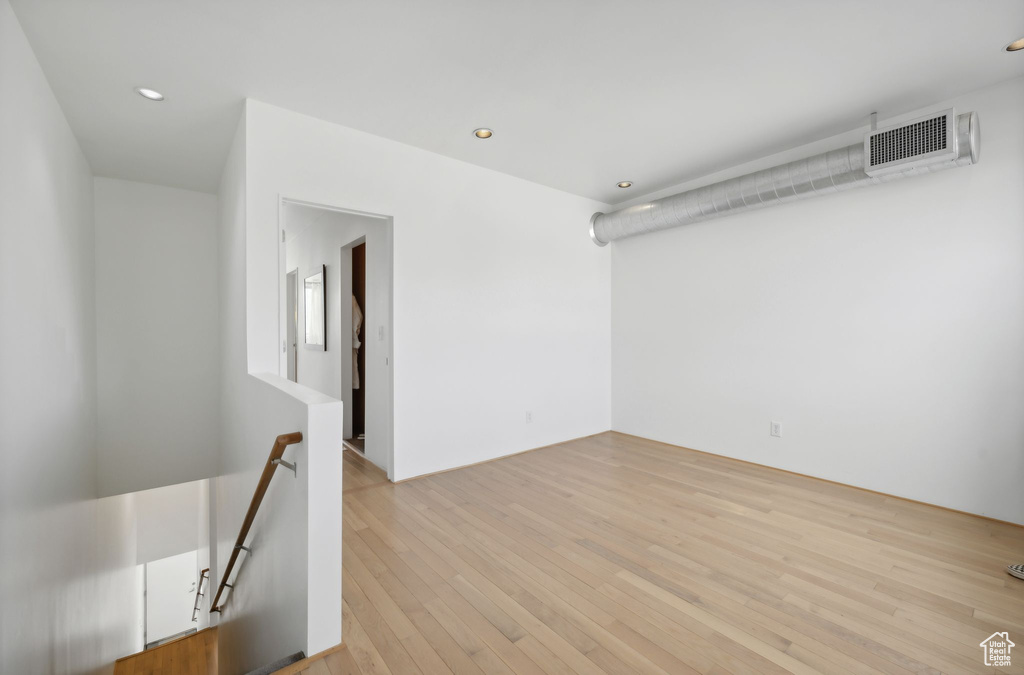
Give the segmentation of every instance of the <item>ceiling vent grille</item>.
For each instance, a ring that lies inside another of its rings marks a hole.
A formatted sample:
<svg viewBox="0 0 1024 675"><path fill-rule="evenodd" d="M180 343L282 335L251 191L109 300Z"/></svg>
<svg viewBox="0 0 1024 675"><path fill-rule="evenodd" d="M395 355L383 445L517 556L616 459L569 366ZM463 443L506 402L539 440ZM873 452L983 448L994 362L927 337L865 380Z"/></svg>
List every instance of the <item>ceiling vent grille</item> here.
<svg viewBox="0 0 1024 675"><path fill-rule="evenodd" d="M878 130L870 133L865 137L865 153L868 159L865 171L868 175L878 175L898 170L910 163L916 164L947 161L956 157L955 138L955 112L951 109L939 114L917 119L901 125Z"/></svg>
<svg viewBox="0 0 1024 675"><path fill-rule="evenodd" d="M908 158L947 149L947 130L946 119L943 115L871 136L870 144L870 166L874 167L895 160Z"/></svg>

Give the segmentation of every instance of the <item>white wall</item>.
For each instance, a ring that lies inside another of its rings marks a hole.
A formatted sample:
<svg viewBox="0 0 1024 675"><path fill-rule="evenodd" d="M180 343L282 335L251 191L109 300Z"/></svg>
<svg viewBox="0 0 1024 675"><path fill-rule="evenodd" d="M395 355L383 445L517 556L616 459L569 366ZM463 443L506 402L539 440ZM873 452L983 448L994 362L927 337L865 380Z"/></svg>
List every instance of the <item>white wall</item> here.
<svg viewBox="0 0 1024 675"><path fill-rule="evenodd" d="M212 516L216 513L213 507L213 495L211 491L212 480L198 481L199 491L199 507L197 511L197 530L198 538L197 561L197 580L203 569L209 570L206 580L199 582L203 584L202 595L199 599L197 617L197 629L201 630L216 623L216 614L211 614L209 610L211 606L212 596L210 590L215 588L216 582L213 577L213 572L216 567L215 560L211 555L217 544Z"/></svg>
<svg viewBox="0 0 1024 675"><path fill-rule="evenodd" d="M101 494L108 495L180 483L216 475L219 447L219 330L217 282L218 276L218 208L216 195L99 177L95 181L99 475Z"/></svg>
<svg viewBox="0 0 1024 675"><path fill-rule="evenodd" d="M1015 522L1024 522L1024 348L1024 124L1024 79L936 104L979 113L983 133L980 164L616 242L612 246L612 358L613 424L615 430ZM857 141L863 130L707 178L704 184ZM769 438L769 421L782 421L783 438Z"/></svg>
<svg viewBox="0 0 1024 675"><path fill-rule="evenodd" d="M601 204L415 148L254 101L247 102L247 310L250 368L280 372L280 326L284 318L281 285L279 197L393 217L394 479L398 480L607 430L610 425L609 358L610 287L608 250L592 246L586 234L589 217ZM533 410L533 424L526 424L526 411Z"/></svg>
<svg viewBox="0 0 1024 675"><path fill-rule="evenodd" d="M137 562L141 564L196 550L201 542L199 523L200 517L200 501L204 480L186 483L134 493L137 515Z"/></svg>
<svg viewBox="0 0 1024 675"><path fill-rule="evenodd" d="M25 674L84 673L108 671L115 659L138 648L139 599L135 579L135 520L131 496L97 500L96 449L96 343L93 194L91 170L69 128L7 0L0 0L0 318L0 427L2 431L0 485L0 672Z"/></svg>
<svg viewBox="0 0 1024 675"><path fill-rule="evenodd" d="M245 124L242 120L224 171L220 193L220 288L222 365L222 471L211 487L216 513L214 536L218 544L211 552L212 584L210 593L215 593L273 441L278 434L301 431L305 441L288 449L284 459L298 463L297 477L283 468L277 471L253 525L250 539L253 555L242 554L231 579L235 585L219 618L219 666L221 674L245 672L297 651L313 654L341 642L341 453L335 442L341 435L341 402L273 375L251 374L246 354L246 293Z"/></svg>
<svg viewBox="0 0 1024 675"><path fill-rule="evenodd" d="M352 438L352 365L351 338L352 316L351 249L342 252L341 248L361 238L366 245L366 299L363 307L365 368L360 380L366 403L364 453L368 459L386 471L390 471L391 417L391 369L386 365L391 327L391 224L389 220L286 203L283 207L283 222L287 234L285 271L297 269L299 286L297 358L299 383L343 401L344 417L343 438ZM326 315L327 351L306 349L304 345L304 326L305 308L301 293L303 279L321 269L319 265L326 265L327 308ZM282 340L287 338L287 326L282 326Z"/></svg>

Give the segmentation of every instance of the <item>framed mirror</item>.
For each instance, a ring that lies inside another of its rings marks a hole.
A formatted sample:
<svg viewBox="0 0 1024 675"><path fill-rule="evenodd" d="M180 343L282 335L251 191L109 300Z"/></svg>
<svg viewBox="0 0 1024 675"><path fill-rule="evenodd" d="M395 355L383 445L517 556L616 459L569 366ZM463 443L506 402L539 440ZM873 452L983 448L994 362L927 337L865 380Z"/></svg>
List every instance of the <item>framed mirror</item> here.
<svg viewBox="0 0 1024 675"><path fill-rule="evenodd" d="M326 351L325 327L326 304L325 281L325 266L320 264L318 272L305 278L304 283L305 344L305 348L321 351Z"/></svg>

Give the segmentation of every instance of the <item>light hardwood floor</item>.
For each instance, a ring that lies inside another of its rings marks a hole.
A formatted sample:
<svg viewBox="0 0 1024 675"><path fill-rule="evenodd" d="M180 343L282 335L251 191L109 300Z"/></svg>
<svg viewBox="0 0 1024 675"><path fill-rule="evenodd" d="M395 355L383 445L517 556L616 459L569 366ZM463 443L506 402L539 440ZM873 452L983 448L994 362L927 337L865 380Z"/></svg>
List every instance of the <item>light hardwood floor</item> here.
<svg viewBox="0 0 1024 675"><path fill-rule="evenodd" d="M171 675L218 675L217 654L217 627L205 629L191 635L118 660L115 664L114 675L148 675L152 673Z"/></svg>
<svg viewBox="0 0 1024 675"><path fill-rule="evenodd" d="M1024 672L1024 583L1004 573L1006 563L1024 561L1024 529L1014 526L615 433L609 433L393 486L362 459L346 452L344 511L344 638L347 647L301 670L314 675L448 673L841 673ZM998 671L983 666L980 642L995 631L1008 631L1020 650L1014 667Z"/></svg>

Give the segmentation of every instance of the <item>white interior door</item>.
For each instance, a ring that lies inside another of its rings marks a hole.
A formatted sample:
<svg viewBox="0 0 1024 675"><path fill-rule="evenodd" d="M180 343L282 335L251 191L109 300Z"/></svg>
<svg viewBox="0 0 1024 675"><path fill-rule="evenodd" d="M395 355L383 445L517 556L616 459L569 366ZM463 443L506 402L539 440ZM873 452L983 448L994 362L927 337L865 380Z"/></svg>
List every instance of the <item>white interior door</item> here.
<svg viewBox="0 0 1024 675"><path fill-rule="evenodd" d="M146 564L146 645L195 628L196 624L192 622L192 617L197 581L197 550L155 561Z"/></svg>

